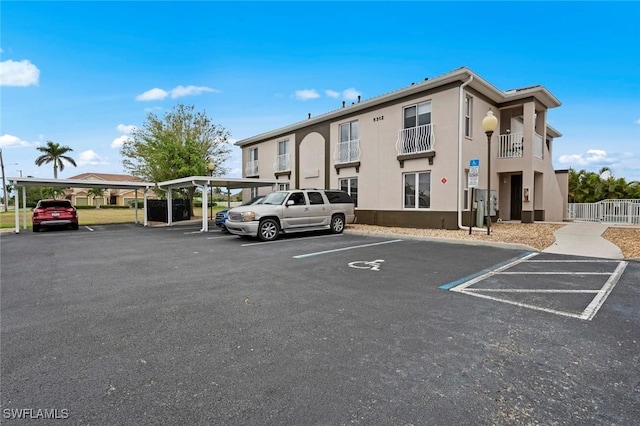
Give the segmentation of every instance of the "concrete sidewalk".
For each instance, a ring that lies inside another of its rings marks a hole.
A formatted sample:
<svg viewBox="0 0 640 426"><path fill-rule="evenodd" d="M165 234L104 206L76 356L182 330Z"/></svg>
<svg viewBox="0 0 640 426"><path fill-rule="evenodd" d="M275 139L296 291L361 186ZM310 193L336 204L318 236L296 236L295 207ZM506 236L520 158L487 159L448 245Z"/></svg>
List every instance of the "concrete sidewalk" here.
<svg viewBox="0 0 640 426"><path fill-rule="evenodd" d="M563 227L553 233L556 239L554 244L541 251L547 253L561 254L619 260L624 259L623 253L619 247L607 240L601 236L607 229L609 225L597 223L568 223Z"/></svg>

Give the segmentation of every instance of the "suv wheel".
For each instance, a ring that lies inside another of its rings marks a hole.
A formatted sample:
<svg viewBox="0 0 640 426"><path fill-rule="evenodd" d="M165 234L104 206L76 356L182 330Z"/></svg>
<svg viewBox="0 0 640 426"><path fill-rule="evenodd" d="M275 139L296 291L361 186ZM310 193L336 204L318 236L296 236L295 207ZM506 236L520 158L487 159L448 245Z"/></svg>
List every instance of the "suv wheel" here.
<svg viewBox="0 0 640 426"><path fill-rule="evenodd" d="M259 223L258 236L260 240L265 241L272 241L278 238L279 230L279 226L277 222L273 219L265 219Z"/></svg>
<svg viewBox="0 0 640 426"><path fill-rule="evenodd" d="M331 220L331 226L330 228L332 233L337 234L342 233L344 229L345 225L345 220L343 216L341 215L334 215Z"/></svg>

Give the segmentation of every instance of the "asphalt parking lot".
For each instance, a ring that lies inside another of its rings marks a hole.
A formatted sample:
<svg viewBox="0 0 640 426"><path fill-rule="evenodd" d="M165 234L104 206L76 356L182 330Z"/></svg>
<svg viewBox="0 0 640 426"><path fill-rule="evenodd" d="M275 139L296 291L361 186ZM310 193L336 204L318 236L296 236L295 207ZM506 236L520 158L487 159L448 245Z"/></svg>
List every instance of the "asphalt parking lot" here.
<svg viewBox="0 0 640 426"><path fill-rule="evenodd" d="M0 236L0 268L2 424L38 423L35 418L56 415L60 424L285 424L440 425L463 424L638 424L640 405L640 265L496 248L344 234L294 236L266 243L215 232L199 233L199 227L145 228L134 225L110 225L74 230Z"/></svg>

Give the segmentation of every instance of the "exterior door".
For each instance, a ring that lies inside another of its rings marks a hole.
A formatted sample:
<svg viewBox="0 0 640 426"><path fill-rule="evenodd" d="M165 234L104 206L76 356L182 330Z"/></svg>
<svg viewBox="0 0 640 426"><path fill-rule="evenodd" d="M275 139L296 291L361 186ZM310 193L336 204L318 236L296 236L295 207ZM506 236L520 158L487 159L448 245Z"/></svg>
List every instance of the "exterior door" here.
<svg viewBox="0 0 640 426"><path fill-rule="evenodd" d="M511 209L510 220L521 220L522 204L522 175L511 175Z"/></svg>

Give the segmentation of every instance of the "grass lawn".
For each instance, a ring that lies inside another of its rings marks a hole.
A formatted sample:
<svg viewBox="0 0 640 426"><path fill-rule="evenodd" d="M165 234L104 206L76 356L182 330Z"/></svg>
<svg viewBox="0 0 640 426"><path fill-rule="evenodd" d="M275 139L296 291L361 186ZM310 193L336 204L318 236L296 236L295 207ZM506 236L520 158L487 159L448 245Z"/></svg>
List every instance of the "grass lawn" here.
<svg viewBox="0 0 640 426"><path fill-rule="evenodd" d="M89 225L105 224L124 223L133 223L135 220L135 209L131 208L127 209L79 209L78 214L80 226ZM0 212L0 228L14 228L15 224L15 212L11 210L7 212ZM31 229L32 210L28 208L27 213L27 228ZM201 218L202 216L202 208L196 207L194 210L194 215ZM138 220L142 223L144 220L143 210L138 208ZM213 207L214 216L217 211L225 209L227 207ZM22 209L19 213L20 225L22 227L23 214Z"/></svg>

